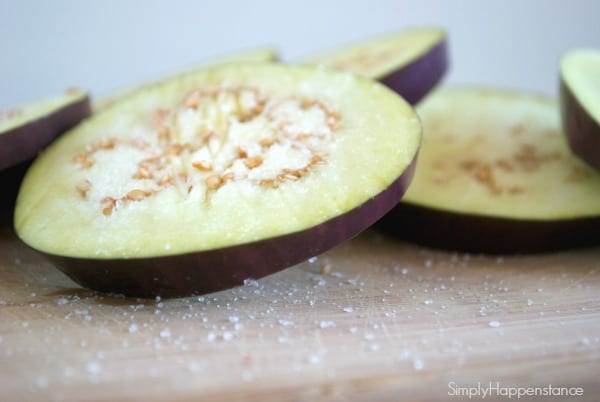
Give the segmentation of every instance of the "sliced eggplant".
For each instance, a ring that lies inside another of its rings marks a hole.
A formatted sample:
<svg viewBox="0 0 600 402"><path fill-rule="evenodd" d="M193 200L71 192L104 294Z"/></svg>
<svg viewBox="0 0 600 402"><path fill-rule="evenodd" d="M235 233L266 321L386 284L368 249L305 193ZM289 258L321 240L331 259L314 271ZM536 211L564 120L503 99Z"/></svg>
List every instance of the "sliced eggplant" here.
<svg viewBox="0 0 600 402"><path fill-rule="evenodd" d="M77 124L90 114L90 102L86 93L76 89L71 89L56 97L38 101L24 106L0 113L0 170L14 166L32 159L59 135Z"/></svg>
<svg viewBox="0 0 600 402"><path fill-rule="evenodd" d="M561 75L560 86L560 97L563 126L568 138L572 151L593 167L600 170L600 51L588 49L578 49L567 53L562 58L560 68Z"/></svg>
<svg viewBox="0 0 600 402"><path fill-rule="evenodd" d="M199 66L195 67L195 69L200 69L220 64L244 62L262 62L277 61L279 57L278 53L275 49L269 48L258 48L228 55L206 62ZM147 82L133 87L121 90L113 94L98 101L94 102L93 108L94 112L99 112L107 108L118 101L122 98L132 94L146 86L154 84L151 82ZM164 78L158 81L166 80L170 78Z"/></svg>
<svg viewBox="0 0 600 402"><path fill-rule="evenodd" d="M443 30L435 28L415 28L401 32L371 39L353 44L331 51L307 57L306 62L323 65L337 70L348 71L379 81L386 85L398 93L410 103L415 104L437 85L448 69L448 55L446 34Z"/></svg>
<svg viewBox="0 0 600 402"><path fill-rule="evenodd" d="M142 90L126 98L60 138L37 159L28 172L19 193L15 215L15 231L26 244L50 256L63 271L85 287L134 296L178 296L210 292L238 285L248 278L258 278L310 258L361 232L396 205L410 182L420 139L420 122L409 104L384 86L358 76L316 68L256 63L222 66L200 70Z"/></svg>
<svg viewBox="0 0 600 402"><path fill-rule="evenodd" d="M571 154L560 126L558 108L554 101L542 97L500 90L458 88L437 90L416 109L422 119L424 134L418 165L412 185L402 201L380 223L380 227L390 233L425 245L456 250L497 253L545 251L600 243L600 174Z"/></svg>

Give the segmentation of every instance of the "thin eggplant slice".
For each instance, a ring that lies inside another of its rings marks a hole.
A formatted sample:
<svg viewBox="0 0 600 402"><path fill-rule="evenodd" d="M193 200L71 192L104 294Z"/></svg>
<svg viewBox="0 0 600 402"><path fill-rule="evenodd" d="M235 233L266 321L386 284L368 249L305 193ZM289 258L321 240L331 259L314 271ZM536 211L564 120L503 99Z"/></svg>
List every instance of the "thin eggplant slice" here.
<svg viewBox="0 0 600 402"><path fill-rule="evenodd" d="M143 89L100 113L60 138L37 159L28 172L20 190L15 215L15 231L26 244L50 256L63 271L85 287L134 296L178 296L211 292L241 284L248 278L258 278L310 258L355 235L375 222L398 202L410 182L420 141L421 123L410 106L386 86L357 76L318 68L256 63L222 66L201 70Z"/></svg>
<svg viewBox="0 0 600 402"><path fill-rule="evenodd" d="M600 51L588 49L578 49L565 54L561 61L560 97L563 126L568 138L572 151L593 167L600 170Z"/></svg>
<svg viewBox="0 0 600 402"><path fill-rule="evenodd" d="M412 185L403 200L380 223L380 227L390 233L425 245L463 251L502 253L547 251L600 243L600 174L572 155L561 130L557 105L550 99L520 93L489 89L458 88L437 90L416 109L423 122L423 142L418 165Z"/></svg>
<svg viewBox="0 0 600 402"><path fill-rule="evenodd" d="M349 71L371 79L378 80L398 93L410 103L415 104L437 85L447 71L449 62L447 39L446 33L442 29L434 28L414 28L405 31L367 40L326 52L307 57L305 62L323 65L327 67L343 71Z"/></svg>
<svg viewBox="0 0 600 402"><path fill-rule="evenodd" d="M71 89L60 95L55 97L38 101L0 113L0 170L8 168L33 159L45 147L61 134L77 124L90 114L90 105L89 98L86 93L76 89Z"/></svg>

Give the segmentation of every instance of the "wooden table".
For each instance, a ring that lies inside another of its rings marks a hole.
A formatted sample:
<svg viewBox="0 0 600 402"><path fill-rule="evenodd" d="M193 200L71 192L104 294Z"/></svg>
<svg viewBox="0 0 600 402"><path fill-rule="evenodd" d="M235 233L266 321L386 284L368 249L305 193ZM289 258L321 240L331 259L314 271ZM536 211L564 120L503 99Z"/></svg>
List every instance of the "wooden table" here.
<svg viewBox="0 0 600 402"><path fill-rule="evenodd" d="M450 394L459 392L457 388L500 382L500 386L556 386L583 387L584 396L552 400L598 400L600 396L600 248L533 256L488 257L430 250L402 243L370 231L318 258L242 287L202 297L167 300L146 300L111 297L80 288L14 237L8 224L0 228L0 401L48 400L92 401L165 400L258 400L262 401L371 400L467 400Z"/></svg>

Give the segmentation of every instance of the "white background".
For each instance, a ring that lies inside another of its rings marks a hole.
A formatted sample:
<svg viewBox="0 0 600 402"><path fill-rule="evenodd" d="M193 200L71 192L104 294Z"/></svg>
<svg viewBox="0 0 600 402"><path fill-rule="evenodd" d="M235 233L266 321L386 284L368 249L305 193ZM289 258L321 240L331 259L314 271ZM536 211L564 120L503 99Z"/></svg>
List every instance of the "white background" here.
<svg viewBox="0 0 600 402"><path fill-rule="evenodd" d="M600 0L512 0L496 1L456 0L336 1L296 0L201 1L115 0L102 1L66 0L0 0L0 110L57 93L70 86L84 87L97 96L167 73L180 70L216 56L266 45L278 47L284 59L299 60L304 55L375 35L400 30L408 26L431 25L445 27L450 37L452 68L446 82L518 88L551 94L556 94L558 60L561 53L572 47L587 46L600 48Z"/></svg>

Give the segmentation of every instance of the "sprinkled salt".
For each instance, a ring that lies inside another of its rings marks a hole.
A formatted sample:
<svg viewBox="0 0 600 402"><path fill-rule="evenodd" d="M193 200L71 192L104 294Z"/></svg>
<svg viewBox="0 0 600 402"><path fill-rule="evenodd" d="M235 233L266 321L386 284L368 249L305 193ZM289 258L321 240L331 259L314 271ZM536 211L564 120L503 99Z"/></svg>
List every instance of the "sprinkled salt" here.
<svg viewBox="0 0 600 402"><path fill-rule="evenodd" d="M171 337L171 333L169 329L167 328L163 329L159 334L161 338L167 338Z"/></svg>
<svg viewBox="0 0 600 402"><path fill-rule="evenodd" d="M308 362L311 364L318 364L320 362L321 358L317 355L316 355L313 354L308 357Z"/></svg>
<svg viewBox="0 0 600 402"><path fill-rule="evenodd" d="M434 303L433 300L425 300L423 303L423 304L428 305L430 305Z"/></svg>
<svg viewBox="0 0 600 402"><path fill-rule="evenodd" d="M139 327L135 324L131 324L129 327L129 333L133 333L137 332L138 328Z"/></svg>
<svg viewBox="0 0 600 402"><path fill-rule="evenodd" d="M581 344L586 345L586 346L591 344L591 340L589 338L585 337L581 339Z"/></svg>
<svg viewBox="0 0 600 402"><path fill-rule="evenodd" d="M414 357L412 364L414 369L418 371L422 370L424 368L424 364L422 360L420 358L416 357L415 359Z"/></svg>
<svg viewBox="0 0 600 402"><path fill-rule="evenodd" d="M534 303L532 300L528 299L527 302L527 306L532 306Z"/></svg>
<svg viewBox="0 0 600 402"><path fill-rule="evenodd" d="M401 273L403 275L407 275L409 271L408 268L402 268Z"/></svg>
<svg viewBox="0 0 600 402"><path fill-rule="evenodd" d="M249 286L258 287L259 285L258 281L254 280L255 279L247 278L249 279L245 279L243 283L244 283L245 286Z"/></svg>
<svg viewBox="0 0 600 402"><path fill-rule="evenodd" d="M235 323L239 322L239 318L236 316L229 316L229 322L231 323Z"/></svg>
<svg viewBox="0 0 600 402"><path fill-rule="evenodd" d="M312 257L308 259L308 263L313 264L317 262L318 258L315 256Z"/></svg>
<svg viewBox="0 0 600 402"><path fill-rule="evenodd" d="M164 249L168 251L171 250L171 246L172 247L170 243L166 243L164 246Z"/></svg>
<svg viewBox="0 0 600 402"><path fill-rule="evenodd" d="M350 307L345 307L344 306L343 311L347 313L352 313L354 311L353 307L349 306Z"/></svg>
<svg viewBox="0 0 600 402"><path fill-rule="evenodd" d="M225 331L223 334L223 340L228 341L232 340L234 337L233 333L228 331Z"/></svg>
<svg viewBox="0 0 600 402"><path fill-rule="evenodd" d="M47 388L48 386L48 381L47 377L43 376L38 376L36 379L36 386L39 388Z"/></svg>
<svg viewBox="0 0 600 402"><path fill-rule="evenodd" d="M322 321L319 323L319 327L323 329L328 328L334 327L336 326L335 322L331 321Z"/></svg>
<svg viewBox="0 0 600 402"><path fill-rule="evenodd" d="M497 328L501 326L501 323L499 321L493 320L488 323L489 326L493 328Z"/></svg>
<svg viewBox="0 0 600 402"><path fill-rule="evenodd" d="M207 341L212 342L216 339L216 334L211 332L209 334L208 332L206 339L207 337Z"/></svg>
<svg viewBox="0 0 600 402"><path fill-rule="evenodd" d="M62 297L58 299L57 300L57 304L60 305L64 305L68 303L70 301L66 298Z"/></svg>
<svg viewBox="0 0 600 402"><path fill-rule="evenodd" d="M87 363L85 367L86 371L91 374L97 374L101 372L101 366L98 362L94 361L91 361Z"/></svg>

